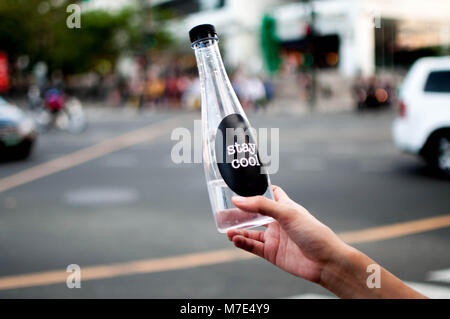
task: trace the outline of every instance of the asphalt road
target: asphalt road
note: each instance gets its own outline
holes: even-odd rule
[[[216,231],[210,208],[201,164],[174,164],[171,159],[171,149],[176,142],[169,139],[172,129],[179,126],[192,130],[194,120],[201,116],[196,113],[151,113],[138,116],[122,112],[100,112],[91,117],[88,131],[75,136],[61,131],[53,131],[41,136],[32,158],[25,162],[0,163],[0,180],[38,165],[143,127],[156,128],[154,137],[85,162],[0,192],[0,283],[7,278],[12,286],[0,289],[0,298],[22,297],[55,298],[263,298],[330,296],[324,289],[282,272],[263,260],[240,258],[226,261],[205,258],[205,262],[189,267],[187,254],[219,251],[233,247],[224,236]],[[304,116],[248,114],[254,127],[280,128],[280,169],[271,176],[272,183],[283,187],[291,197],[307,208],[319,219],[339,233],[418,220],[450,214],[450,182],[431,177],[421,160],[397,150],[390,140],[390,129],[393,113],[359,115],[349,114],[311,115]],[[395,274],[430,294],[437,293],[450,298],[450,228],[441,228],[354,245]],[[69,289],[63,281],[53,283],[48,271],[64,272],[70,263],[81,266],[81,288]],[[133,273],[121,264],[140,260],[161,261],[158,270]],[[104,266],[120,271],[102,279],[102,269],[91,278],[83,279],[83,270],[94,266]],[[17,275],[41,274],[43,281],[37,284],[22,283]],[[181,256],[178,266],[172,267],[165,257]],[[445,270],[441,279],[432,281],[430,275],[437,270]]]

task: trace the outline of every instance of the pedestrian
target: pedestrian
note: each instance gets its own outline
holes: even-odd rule
[[[153,72],[149,72],[147,76],[147,80],[145,89],[146,101],[150,103],[150,107],[154,108],[159,106],[162,102],[163,97],[165,90],[165,81],[159,77]]]
[[[267,260],[283,270],[303,279],[319,284],[339,297],[344,298],[427,298],[415,291],[361,252],[342,241],[334,232],[311,215],[305,208],[291,200],[281,188],[273,186],[275,201],[270,200],[262,196],[250,197],[233,197],[232,202],[241,210],[273,217],[276,221],[268,225],[264,231],[252,230],[231,230],[226,234],[236,247],[243,249]],[[370,287],[367,283],[368,275],[367,268],[372,265],[380,268],[380,287]]]

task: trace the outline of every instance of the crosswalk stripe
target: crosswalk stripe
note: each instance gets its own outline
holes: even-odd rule
[[[439,270],[429,272],[427,275],[427,280],[432,281],[437,281],[441,282],[450,283],[450,268],[447,269]]]
[[[404,282],[412,288],[424,295],[430,298],[435,299],[450,299],[450,288],[437,285],[427,284],[428,283],[408,282]]]
[[[404,282],[409,286],[424,295],[430,298],[435,299],[450,299],[450,288],[430,284],[415,282]],[[282,299],[335,299],[336,297],[328,295],[322,294],[308,293],[304,293],[306,294],[301,294],[288,297]]]

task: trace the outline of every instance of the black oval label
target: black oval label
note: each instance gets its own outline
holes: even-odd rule
[[[264,194],[268,186],[268,179],[263,167],[256,144],[243,117],[239,114],[232,114],[225,117],[221,122],[218,128],[215,140],[215,147],[217,163],[220,172],[225,182],[232,191],[241,196],[255,196]]]

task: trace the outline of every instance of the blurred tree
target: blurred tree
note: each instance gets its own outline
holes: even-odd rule
[[[84,72],[100,68],[104,70],[113,65],[121,52],[126,51],[134,52],[141,48],[147,37],[142,25],[146,20],[147,10],[142,10],[138,7],[131,6],[114,13],[108,11],[94,10],[82,12],[80,29],[69,29],[66,24],[66,20],[69,15],[66,11],[66,6],[72,2],[64,0],[59,1],[31,0],[0,0],[0,49],[7,52],[11,62],[15,62],[18,57],[24,55],[29,56],[31,65],[38,61],[46,61],[51,70],[61,69],[66,74]],[[156,28],[151,35],[153,39],[149,47],[153,49],[163,48],[171,43],[171,36],[160,28]]]
[[[106,60],[110,65],[114,65],[116,59],[122,50],[134,50],[142,40],[139,27],[132,22],[135,13],[131,8],[127,8],[116,14],[112,14],[105,11],[89,11],[81,15],[81,29],[68,29],[65,25],[66,14],[62,20],[54,20],[53,40],[49,48],[49,55],[47,59],[51,67],[55,68],[62,69],[64,73],[77,73],[98,68],[105,64]]]

